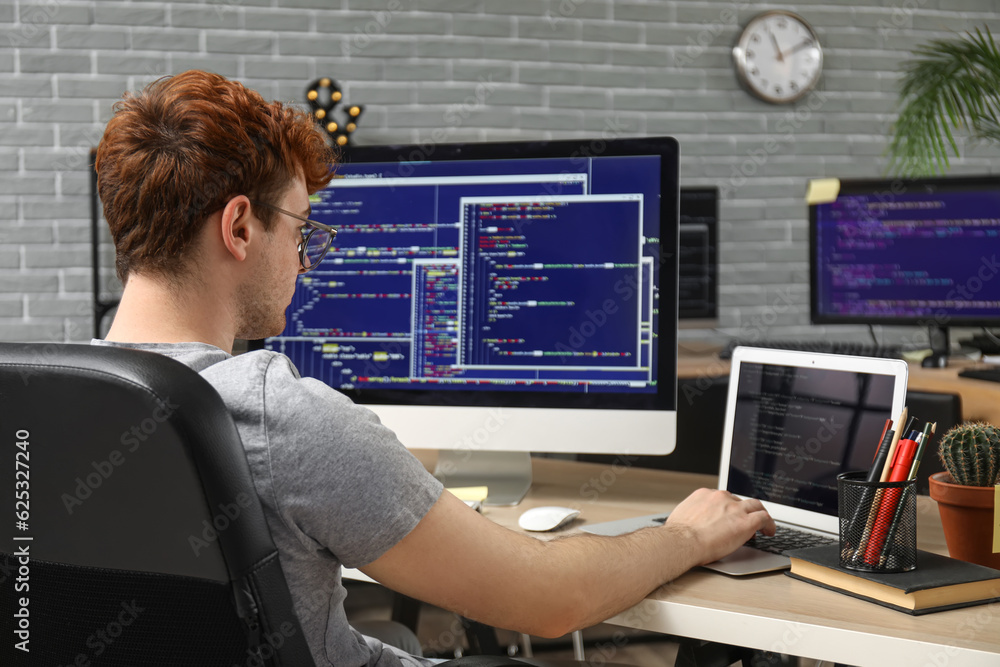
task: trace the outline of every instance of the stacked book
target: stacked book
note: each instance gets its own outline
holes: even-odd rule
[[[794,550],[787,553],[791,561],[791,569],[786,573],[791,577],[904,612],[916,615],[981,604],[1000,600],[1000,570],[958,560],[921,550],[917,551],[917,568],[908,572],[894,573],[876,573],[851,570],[840,567],[839,545],[834,544]]]

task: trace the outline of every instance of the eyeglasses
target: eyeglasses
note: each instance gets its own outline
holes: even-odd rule
[[[305,223],[300,229],[302,240],[298,245],[301,267],[307,272],[315,268],[322,260],[330,248],[333,240],[337,234],[337,230],[330,226],[314,221],[265,202],[251,200],[251,204],[268,208],[289,216]]]

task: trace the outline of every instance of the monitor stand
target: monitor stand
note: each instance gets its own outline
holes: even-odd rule
[[[531,456],[527,452],[453,450],[439,450],[438,460],[434,475],[448,488],[476,486],[488,486],[488,496],[484,504],[498,506],[508,506],[517,505],[530,489],[532,478]]]

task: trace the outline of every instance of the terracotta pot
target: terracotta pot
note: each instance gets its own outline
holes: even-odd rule
[[[940,472],[929,476],[929,490],[931,498],[937,501],[949,554],[954,558],[995,568],[1000,570],[1000,553],[992,553],[994,498],[994,487],[979,487],[954,484],[949,472]]]

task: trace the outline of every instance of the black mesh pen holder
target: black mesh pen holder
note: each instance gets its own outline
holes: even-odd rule
[[[866,482],[867,472],[860,471],[838,474],[839,535],[840,567],[859,571],[888,573],[910,571],[916,568],[916,480],[897,482]]]

